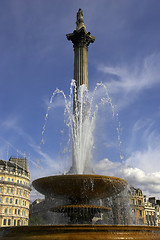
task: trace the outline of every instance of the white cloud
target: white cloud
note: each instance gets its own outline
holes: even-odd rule
[[[132,185],[136,187],[137,187],[141,188],[144,192],[150,195],[155,195],[159,197],[160,197],[159,192],[160,194],[160,170],[159,172],[147,173],[144,171],[138,168],[133,168],[130,167],[126,168],[122,168],[121,171],[120,175],[121,175]]]
[[[119,177],[124,179],[128,181],[129,184],[135,187],[140,188],[142,189],[144,194],[151,195],[158,197],[160,197],[159,192],[160,194],[160,171],[155,172],[147,173],[141,169],[136,167],[130,167],[125,165],[125,162],[124,164],[119,162],[113,162],[107,159],[103,159],[105,160],[102,160],[98,163],[96,165],[97,172],[100,174],[111,176]]]
[[[106,174],[110,172],[110,173],[116,169],[117,167],[121,166],[121,163],[119,162],[113,162],[106,158],[103,160],[102,160],[97,163],[95,168],[97,172],[98,171],[99,173],[99,170],[102,174]]]
[[[111,76],[111,81],[106,84],[109,89],[109,91],[116,99],[119,94],[118,101],[117,99],[119,108],[120,107],[124,107],[133,101],[138,97],[138,94],[144,90],[148,89],[160,83],[160,53],[153,53],[152,55],[148,56],[144,59],[143,63],[137,62],[133,64],[135,65],[130,66],[126,65],[118,66],[106,66],[102,65],[98,67],[99,71],[102,71],[103,73],[110,74]]]

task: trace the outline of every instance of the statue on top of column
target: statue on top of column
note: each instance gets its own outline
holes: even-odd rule
[[[76,29],[77,30],[81,29],[82,27],[86,29],[83,18],[83,11],[79,8],[78,12],[77,13]]]

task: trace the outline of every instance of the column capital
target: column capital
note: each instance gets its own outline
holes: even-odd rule
[[[76,47],[87,47],[88,49],[89,44],[94,42],[95,41],[95,37],[93,35],[92,37],[89,31],[88,33],[84,27],[83,27],[78,30],[74,30],[73,33],[71,33],[66,35],[67,39],[72,41],[74,49]]]

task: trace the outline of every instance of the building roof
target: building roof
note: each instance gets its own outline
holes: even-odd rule
[[[17,170],[22,171],[24,171],[28,173],[26,161],[25,157],[24,159],[20,158],[12,158],[12,157],[8,160],[10,161],[5,160],[1,160],[0,158],[0,169],[5,168],[13,169],[13,170],[17,168]],[[22,164],[24,160],[24,168]]]

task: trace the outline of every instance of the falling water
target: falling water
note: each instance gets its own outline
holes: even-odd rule
[[[118,138],[119,146],[121,145],[120,132],[120,124],[118,118],[118,114],[115,109],[115,106],[113,105],[106,86],[101,82],[96,84],[96,86],[92,94],[89,93],[85,85],[79,86],[78,93],[73,89],[76,89],[75,81],[72,80],[70,88],[70,93],[68,99],[62,90],[56,89],[53,93],[50,100],[45,117],[45,121],[42,132],[42,137],[40,145],[44,143],[44,136],[46,128],[47,121],[49,116],[49,112],[53,104],[54,98],[57,94],[61,94],[63,96],[65,104],[64,117],[64,121],[69,129],[69,137],[67,145],[69,146],[72,142],[72,165],[68,173],[69,174],[92,174],[93,172],[91,163],[92,157],[92,152],[94,145],[94,133],[97,113],[98,109],[101,104],[109,104],[111,108],[112,112],[113,118],[116,118],[118,124],[117,129],[117,134]],[[95,104],[96,95],[99,88],[103,88],[104,92],[104,96],[100,98],[100,103]],[[120,150],[120,158],[122,159],[123,157]],[[74,106],[74,110],[73,107],[73,98],[75,99]]]

